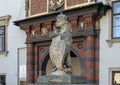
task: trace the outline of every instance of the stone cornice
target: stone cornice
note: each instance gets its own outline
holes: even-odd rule
[[[89,5],[76,8],[68,9],[69,10],[64,10],[63,13],[68,16],[68,18],[76,16],[80,16],[86,14],[92,13],[100,15],[100,16],[105,14],[108,8],[109,8],[111,7],[107,5],[103,5],[103,3],[94,3],[96,4],[91,4]],[[55,12],[53,13],[49,13],[44,15],[33,17],[28,18],[16,21],[14,21],[15,25],[22,27],[20,28],[22,29],[24,27],[29,26],[35,24],[42,23],[48,21],[54,21],[57,19],[55,17],[61,12]]]
[[[4,16],[0,17],[0,26],[7,25],[9,25],[9,21],[11,17],[10,15],[6,15],[8,16]]]
[[[72,34],[73,38],[73,42],[75,42],[84,41],[86,37],[87,36],[92,35],[97,37],[98,35],[99,37],[100,30],[98,29],[96,30],[91,29],[87,30],[81,30],[77,32],[73,32]],[[31,43],[37,43],[37,45],[49,45],[51,42],[51,38],[48,36],[41,37],[41,36],[36,37],[34,36],[26,40],[26,44]]]

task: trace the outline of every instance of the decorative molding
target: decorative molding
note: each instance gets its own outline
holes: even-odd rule
[[[41,30],[41,36],[47,36],[48,35],[48,31],[46,27],[42,27]]]
[[[109,10],[109,6],[105,5],[102,4],[104,3],[97,3],[93,4],[90,4],[85,6],[72,9],[64,10],[63,13],[68,16],[68,19],[70,17],[79,16],[87,14],[94,13],[99,14],[99,16],[104,15],[107,10],[108,8]],[[22,20],[16,21],[14,22],[16,26],[17,25],[21,27],[25,27],[29,25],[32,25],[38,23],[42,23],[48,21],[55,21],[56,18],[55,17],[60,13],[58,12],[54,12],[56,13],[43,14],[45,15],[30,17]],[[90,11],[85,11],[88,10]]]
[[[82,47],[84,46],[80,43],[76,46],[80,49],[84,48]]]
[[[8,51],[3,51],[5,52],[0,52],[0,55],[8,56],[6,55],[10,52]]]
[[[36,35],[36,30],[31,30],[31,35],[34,36]]]
[[[92,35],[97,37],[98,35],[99,37],[100,30],[91,30],[93,29],[89,30],[86,29],[84,30],[79,31],[81,30],[77,31],[79,32],[74,32],[72,33],[73,41],[74,42],[84,41],[86,37],[87,36]],[[51,39],[48,35],[46,36],[38,36],[40,37],[34,36],[30,38],[27,38],[26,40],[26,44],[31,43],[42,42],[37,45],[49,45],[51,43]]]
[[[48,11],[51,12],[62,10],[64,9],[65,0],[48,0],[48,4],[47,2],[48,6]]]
[[[100,29],[100,20],[96,20],[95,23],[95,29]]]
[[[78,25],[79,29],[84,29],[85,27],[85,22],[84,21],[80,21]]]
[[[113,43],[120,43],[120,38],[116,39],[110,39],[105,41],[107,42],[109,47],[112,47]]]
[[[9,21],[11,17],[10,15],[6,15],[8,16],[4,16],[0,17],[0,26],[4,26],[2,25],[8,26],[9,25]]]
[[[44,52],[46,50],[44,48],[40,48],[40,52]]]
[[[78,4],[73,6],[67,7],[67,0],[65,0],[65,9],[70,9],[78,7],[86,6],[91,4],[95,4],[95,2],[90,0],[89,0],[85,3]],[[72,1],[71,3],[73,3]]]
[[[29,4],[30,6],[29,2],[30,4],[29,0],[25,0],[25,5],[26,17],[30,16],[29,15]]]

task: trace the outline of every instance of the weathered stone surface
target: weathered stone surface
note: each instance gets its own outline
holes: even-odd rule
[[[28,84],[31,85],[96,85],[94,84]]]
[[[41,76],[38,78],[38,82],[36,83],[41,84],[85,84],[86,83],[86,79],[85,78],[81,76],[67,75],[52,75],[48,76]]]
[[[61,75],[70,74],[72,73],[71,66],[71,61],[70,50],[72,42],[72,29],[70,24],[67,19],[67,16],[61,13],[61,14],[58,15],[56,20],[56,24],[54,29],[50,34],[51,39],[52,37],[52,43],[51,43],[49,52],[51,61],[52,61],[53,65],[52,75]]]

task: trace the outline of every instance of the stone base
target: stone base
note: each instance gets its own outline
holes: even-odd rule
[[[84,84],[82,85],[86,84],[86,79],[85,78],[81,76],[69,75],[50,75],[48,76],[41,76],[39,77],[36,85],[37,85],[41,84],[39,85],[44,84],[42,85],[47,84],[51,85],[50,84],[52,85],[57,84],[55,85],[59,84],[57,85],[64,84],[70,84],[68,85],[73,84]]]
[[[95,84],[28,84],[31,85],[97,85]]]
[[[51,75],[59,75],[57,74],[62,75],[68,75],[63,71],[65,70],[57,70],[53,72],[52,71]]]

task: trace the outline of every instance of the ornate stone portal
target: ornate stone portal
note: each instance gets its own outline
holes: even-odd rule
[[[53,67],[51,75],[46,75],[42,76],[40,75],[38,79],[38,83],[35,85],[44,84],[42,85],[47,84],[53,84],[51,85],[56,84],[83,84],[87,81],[86,80],[83,76],[78,76],[72,75],[71,61],[70,50],[72,42],[72,32],[71,25],[67,20],[67,16],[61,13],[57,17],[56,23],[53,31],[49,33],[49,35],[52,39],[52,42],[50,46],[49,51],[50,58],[53,64]]]

